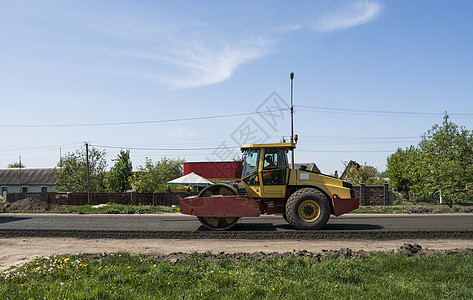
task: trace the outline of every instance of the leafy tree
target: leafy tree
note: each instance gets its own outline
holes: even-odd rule
[[[67,153],[61,160],[53,171],[57,179],[56,182],[56,190],[64,192],[87,192],[87,167],[86,150],[84,146],[82,148],[72,153]],[[105,190],[105,183],[104,185],[106,162],[106,152],[89,146],[89,174],[90,192],[101,192]]]
[[[374,167],[366,164],[362,165],[359,164],[354,161],[344,162],[345,167],[345,171],[343,173],[340,178],[350,183],[357,185],[361,183],[366,183],[364,184],[371,185],[382,184],[383,180],[379,178],[379,174],[378,169]]]
[[[455,124],[449,121],[449,116],[446,114],[441,126],[435,124],[426,134],[419,144],[424,160],[426,173],[424,190],[427,196],[431,197],[442,192],[443,197],[449,201],[453,201],[457,202],[465,198],[468,191],[468,185],[471,187],[473,180],[473,131],[470,131],[463,127],[459,127]]]
[[[134,175],[132,179],[132,183],[137,192],[147,192],[156,193],[165,192],[167,189],[167,182],[176,178],[182,176],[184,159],[168,159],[164,157],[159,162],[153,163],[151,159],[146,158],[145,166],[139,166],[139,170]]]
[[[23,163],[17,162],[13,162],[15,163],[8,164],[8,168],[25,168],[25,165],[21,164]]]
[[[125,151],[121,150],[120,151],[116,159],[113,160],[115,163],[106,176],[106,183],[107,191],[112,192],[124,192],[131,189],[130,179],[133,174],[133,170],[132,163],[130,159],[130,150]]]
[[[442,125],[435,124],[424,136],[417,147],[412,146],[404,151],[399,148],[395,153],[388,157],[387,164],[389,177],[395,186],[407,193],[415,192],[416,198],[429,202],[437,201],[440,193],[447,202],[460,202],[467,197],[468,191],[472,189],[473,184],[473,132],[450,122],[448,114],[445,114]]]
[[[420,150],[413,146],[410,147],[403,150],[399,148],[396,152],[387,158],[387,174],[390,180],[390,183],[402,193],[409,196],[411,189],[420,193],[420,186],[422,185],[423,171],[423,162]]]

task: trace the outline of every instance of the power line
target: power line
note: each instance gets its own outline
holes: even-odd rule
[[[357,136],[310,136],[300,135],[300,138],[305,139],[338,139],[342,140],[346,139],[365,140],[404,140],[419,139],[422,137],[420,136],[408,136],[388,137],[385,136],[381,137]]]
[[[70,144],[52,145],[51,146],[35,147],[20,148],[12,149],[0,149],[0,152],[10,152],[25,151],[42,150],[46,150],[55,149],[59,147],[63,147],[77,145],[77,143],[72,143]]]
[[[139,150],[146,151],[202,151],[226,149],[235,149],[240,148],[240,146],[222,147],[213,147],[191,148],[152,148],[130,147],[126,147],[114,146],[90,144],[90,145],[98,148],[115,149]]]
[[[304,110],[309,110],[326,112],[331,113],[351,114],[362,115],[392,116],[401,117],[434,117],[441,116],[445,115],[445,112],[441,113],[433,112],[423,112],[401,111],[388,111],[374,110],[356,109],[336,108],[313,106],[307,106],[301,105],[295,107]],[[473,113],[447,113],[452,116],[466,118],[473,118]]]
[[[320,153],[393,153],[397,151],[395,150],[296,150],[299,152],[304,152],[311,153],[309,152]]]
[[[139,121],[119,122],[97,123],[89,123],[67,124],[0,124],[0,127],[35,127],[39,128],[50,127],[85,127],[106,126],[129,125],[140,125],[147,124],[166,123],[188,121],[203,120],[223,118],[243,116],[248,116],[258,114],[283,111],[286,109],[276,109],[274,110],[270,110],[257,112],[243,113],[229,114],[208,116],[183,118],[171,119],[157,120]]]

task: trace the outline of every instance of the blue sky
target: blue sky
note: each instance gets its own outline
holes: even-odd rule
[[[134,166],[143,165],[146,156],[157,162],[161,157],[184,158],[188,161],[227,160],[238,154],[241,142],[277,142],[290,135],[289,118],[290,84],[289,73],[294,72],[295,131],[300,137],[295,157],[297,162],[315,162],[324,173],[342,172],[344,161],[354,160],[385,170],[386,158],[398,148],[417,144],[421,135],[437,123],[441,123],[444,111],[449,112],[452,122],[473,130],[473,1],[299,1],[290,4],[286,1],[198,1],[0,1],[0,90],[1,118],[0,168],[21,158],[26,167],[54,167],[59,160],[60,148],[63,154],[77,150],[86,142],[106,151],[109,166],[120,148],[130,149]]]

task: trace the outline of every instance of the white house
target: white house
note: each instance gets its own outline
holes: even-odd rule
[[[0,169],[0,186],[2,190],[1,197],[4,192],[11,193],[30,193],[53,192],[55,188],[56,181],[56,177],[53,173],[53,168],[9,168],[5,169]]]

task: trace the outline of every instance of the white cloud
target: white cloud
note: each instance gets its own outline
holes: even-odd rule
[[[358,1],[337,12],[325,15],[315,22],[312,26],[313,31],[326,32],[346,29],[368,23],[378,16],[382,7],[380,3],[375,1]]]
[[[239,67],[266,56],[282,35],[307,28],[320,32],[326,32],[342,30],[368,23],[379,15],[382,7],[378,1],[356,1],[335,12],[321,12],[320,16],[308,22],[309,11],[299,12],[299,20],[295,17],[293,21],[283,20],[279,22],[262,22],[257,26],[242,32],[239,26],[230,30],[222,28],[223,24],[212,22],[203,22],[199,18],[183,20],[170,17],[163,21],[141,21],[132,19],[116,27],[114,20],[103,22],[93,22],[93,29],[112,39],[116,39],[120,45],[113,50],[109,50],[108,54],[125,58],[118,63],[104,68],[118,75],[145,79],[160,83],[171,89],[182,89],[209,85],[221,82],[230,78]]]
[[[207,39],[188,39],[184,41],[167,41],[167,47],[164,49],[159,49],[155,52],[133,51],[119,51],[113,52],[113,54],[127,57],[133,59],[139,59],[147,61],[156,68],[156,72],[152,73],[143,73],[137,74],[133,72],[122,71],[118,71],[117,74],[126,75],[136,77],[144,77],[165,84],[173,89],[179,89],[203,86],[218,83],[230,78],[234,71],[241,65],[262,57],[269,52],[269,48],[272,43],[268,40],[255,37],[233,42],[227,42],[223,39],[214,39],[218,42],[212,42]]]
[[[241,41],[237,43],[226,43],[222,42],[215,46],[208,46],[196,41],[188,44],[186,48],[177,50],[168,60],[170,64],[180,68],[183,73],[181,77],[177,78],[170,78],[166,81],[176,88],[184,88],[202,86],[217,83],[228,79],[239,66],[264,56],[269,50],[269,42],[259,39],[253,40]]]

